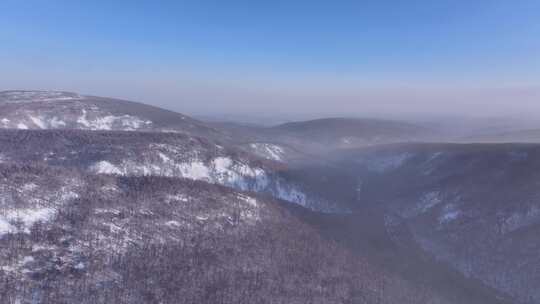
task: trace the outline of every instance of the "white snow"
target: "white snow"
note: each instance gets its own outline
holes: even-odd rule
[[[74,266],[75,269],[80,270],[84,269],[85,268],[85,264],[82,262],[80,262]]]
[[[58,209],[65,203],[70,200],[78,197],[76,190],[80,185],[80,180],[73,178],[66,181],[63,186],[50,188],[42,185],[36,180],[29,181],[23,184],[14,184],[9,181],[5,183],[0,183],[0,206],[4,206],[0,210],[0,236],[6,233],[29,233],[31,228],[38,222],[48,222],[54,218]]]
[[[24,123],[18,123],[17,125],[17,129],[26,129],[24,130],[28,129],[28,125],[27,127]]]
[[[96,208],[94,211],[94,213],[99,214],[110,214],[116,216],[120,215],[121,214],[120,210],[111,208]]]
[[[28,192],[36,190],[39,187],[34,183],[28,183],[24,184],[21,188],[21,191],[24,192]]]
[[[182,225],[177,221],[172,220],[167,222],[164,224],[170,227],[181,227]]]
[[[13,233],[20,232],[29,233],[31,228],[35,223],[40,222],[46,222],[53,218],[56,213],[55,209],[49,208],[25,208],[21,209],[9,210],[0,213],[0,235],[7,233]]]
[[[91,171],[95,172],[99,174],[107,174],[118,175],[122,175],[122,171],[118,167],[107,161],[99,161],[91,167]]]
[[[100,174],[127,175],[143,176],[148,175],[155,175],[173,177],[181,177],[196,180],[200,180],[226,186],[243,191],[251,191],[268,193],[280,199],[292,202],[310,208],[310,203],[305,193],[297,187],[288,183],[280,177],[270,175],[262,168],[249,165],[238,160],[234,160],[229,157],[217,157],[206,163],[195,158],[188,161],[177,161],[173,158],[182,152],[176,152],[172,153],[160,151],[153,156],[139,162],[128,160],[116,165],[104,160],[95,163],[89,167],[90,171]],[[187,201],[186,197],[179,197],[178,201]],[[174,198],[170,197],[167,202],[172,202]]]
[[[443,208],[441,216],[439,218],[439,222],[440,224],[444,224],[449,223],[457,219],[458,219],[461,214],[461,211],[456,208],[453,204],[449,204],[451,205],[448,205]]]
[[[68,189],[69,188],[65,186],[61,188],[59,192],[61,193],[60,198],[60,202],[63,203],[73,199],[79,198],[79,194],[73,191]]]
[[[428,210],[442,202],[442,200],[438,191],[433,191],[424,194],[421,199],[418,207],[420,207],[421,212],[423,212],[428,211]]]
[[[230,158],[226,157],[219,157],[213,160],[214,169],[215,168],[216,170],[218,172],[224,173],[228,171],[233,162]]]
[[[148,162],[137,163],[132,161],[125,161],[120,164],[116,165],[106,161],[100,161],[92,165],[89,169],[93,172],[99,174],[126,175],[150,175],[173,176],[182,177],[197,180],[211,181],[210,170],[202,161],[195,160],[191,162],[174,163],[173,161],[167,162],[165,166]]]
[[[42,129],[46,129],[47,127],[47,126],[44,121],[43,121],[41,117],[39,117],[29,116],[30,119],[38,128]]]
[[[346,145],[350,145],[352,142],[352,138],[350,137],[343,137],[345,138],[341,138],[342,143]]]
[[[443,152],[436,152],[431,155],[430,156],[427,161],[428,162],[430,162],[438,158],[444,154]]]
[[[82,116],[79,117],[77,121],[80,125],[81,124],[86,127],[90,127],[90,122],[86,119],[87,113],[85,109],[83,109],[82,112]]]
[[[106,193],[114,193],[119,191],[119,189],[116,185],[112,184],[108,184],[101,187],[101,191],[102,191]]]
[[[49,122],[51,127],[54,128],[58,128],[65,127],[67,123],[61,120],[56,117],[53,117]]]
[[[78,100],[85,98],[77,94],[53,91],[14,91],[12,92],[3,92],[1,97],[4,97],[3,101],[9,103],[18,103],[41,102],[53,102],[57,101]]]
[[[453,211],[443,214],[441,218],[440,217],[440,222],[443,223],[447,223],[457,219],[459,217],[460,213],[459,211]]]
[[[86,109],[82,109],[82,114],[76,121],[84,128],[91,130],[112,130],[116,128],[122,130],[131,131],[136,130],[153,123],[150,121],[145,121],[137,117],[132,116],[128,115],[116,116],[108,114],[103,116],[103,113],[93,113],[94,118],[92,119],[88,118],[88,113]]]
[[[271,160],[282,161],[282,158],[284,154],[284,152],[283,148],[277,145],[265,143],[252,143],[254,144],[250,144],[250,146],[254,151],[256,153],[261,156]]]
[[[280,183],[278,183],[277,191],[276,196],[278,198],[286,201],[293,202],[305,207],[309,207],[306,195],[301,191],[293,187],[288,186],[284,186]]]
[[[14,227],[6,220],[2,217],[0,215],[0,237],[4,234],[8,233],[14,230]]]
[[[503,226],[503,231],[506,233],[511,232],[530,225],[540,223],[540,207],[536,206],[530,206],[527,210],[513,213],[504,221]]]
[[[242,195],[238,195],[238,198],[243,201],[247,203],[252,207],[257,207],[258,205],[257,200],[249,196],[240,194]]]
[[[169,195],[166,197],[166,201],[167,203],[178,202],[187,202],[189,201],[188,197],[182,194],[178,194],[174,195]]]
[[[171,160],[168,156],[163,153],[159,152],[158,155],[160,158],[164,163],[168,163],[172,161]]]
[[[425,175],[429,175],[433,173],[436,169],[437,168],[434,163],[435,159],[436,160],[443,155],[444,155],[444,152],[436,152],[429,155],[429,156],[425,162],[426,166],[426,168],[423,173]]]
[[[402,217],[409,218],[414,217],[426,212],[443,202],[441,193],[438,191],[425,192],[420,198],[418,202],[413,206],[402,211]]]
[[[177,164],[177,168],[181,171],[183,177],[196,180],[211,180],[210,175],[210,171],[208,167],[204,163],[200,161],[193,161],[195,162]]]
[[[21,258],[23,259],[17,259],[19,260],[12,261],[10,265],[6,265],[0,266],[0,270],[1,270],[7,273],[14,273],[19,272],[26,273],[31,272],[27,269],[22,269],[28,266],[27,264],[33,263],[36,260],[31,256],[25,256]],[[10,260],[6,260],[4,261],[0,261],[3,262],[7,262]],[[15,303],[20,303],[19,301],[15,301]]]
[[[269,183],[269,179],[266,173],[263,169],[255,167],[251,167],[248,165],[240,162],[236,162],[227,157],[217,157],[212,162],[212,166],[214,169],[215,175],[215,179],[217,183],[243,190],[260,191],[267,187]]]

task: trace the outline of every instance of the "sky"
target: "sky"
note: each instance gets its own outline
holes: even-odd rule
[[[116,1],[94,0],[1,0],[0,5],[0,90],[15,89],[65,90],[88,94],[137,100],[189,114],[206,115],[216,114],[346,116],[452,115],[457,114],[486,116],[540,112],[540,0],[404,0],[308,1],[208,0]]]

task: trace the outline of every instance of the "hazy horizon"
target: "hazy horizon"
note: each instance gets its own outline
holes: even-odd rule
[[[157,5],[145,0],[135,6],[126,1],[97,1],[75,4],[70,1],[8,1],[0,3],[3,17],[0,21],[0,64],[3,70],[0,77],[0,89],[61,90],[140,101],[191,115],[209,115],[228,114],[306,117],[343,116],[379,117],[455,116],[486,117],[536,115],[540,110],[540,40],[540,4],[536,1],[477,1],[473,3],[458,1],[392,1],[381,1],[314,3],[308,1],[260,3],[237,1],[222,3],[210,1],[165,1]]]

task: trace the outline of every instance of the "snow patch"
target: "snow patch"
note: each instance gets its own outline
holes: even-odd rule
[[[65,122],[61,120],[56,117],[53,117],[49,122],[51,127],[54,128],[61,128],[66,126],[67,125],[66,122]]]
[[[218,183],[245,191],[249,190],[252,191],[261,191],[269,185],[269,177],[263,169],[255,167],[255,168],[240,162],[236,162],[227,157],[217,157],[212,162],[212,166],[214,169],[216,182]]]
[[[445,206],[442,211],[442,213],[439,218],[439,223],[441,224],[445,224],[449,223],[458,219],[461,214],[461,211],[457,209],[454,205],[450,204],[450,205]]]
[[[90,168],[90,170],[96,173],[101,174],[103,174],[122,175],[123,172],[118,167],[107,161],[99,161]]]
[[[346,145],[350,145],[351,144],[353,139],[350,137],[343,137],[345,138],[341,138],[341,142]]]
[[[196,161],[189,163],[182,163],[177,165],[177,167],[181,172],[183,177],[191,179],[200,180],[207,180],[207,181],[211,180],[210,175],[210,171],[208,167],[204,163],[200,161]]]
[[[179,227],[183,226],[177,221],[172,220],[167,222],[166,221],[165,225],[173,228]]]
[[[46,129],[47,127],[47,126],[43,120],[39,117],[29,116],[30,120],[39,128],[42,129]]]
[[[439,204],[443,202],[440,192],[436,191],[432,191],[423,194],[419,199],[419,201],[412,207],[407,209],[402,213],[403,217],[408,218],[414,217],[426,212],[430,210]]]
[[[35,190],[39,187],[34,183],[26,183],[28,184],[24,184],[21,188],[22,192],[30,192]]]
[[[503,232],[506,233],[512,232],[521,228],[529,226],[533,224],[540,223],[540,207],[536,206],[531,206],[525,211],[520,212],[516,212],[511,215],[504,221],[503,226]]]
[[[141,176],[150,175],[174,177],[181,177],[196,180],[200,180],[229,187],[243,191],[251,191],[270,194],[276,198],[298,204],[308,208],[315,208],[315,203],[310,201],[304,192],[296,186],[288,183],[280,177],[269,174],[262,168],[254,166],[223,156],[217,157],[206,163],[195,158],[189,161],[175,161],[172,154],[162,151],[141,162],[128,160],[118,164],[113,164],[105,160],[95,163],[89,167],[89,171],[100,174],[127,175]],[[185,202],[188,198],[180,197],[177,201]],[[169,197],[165,199],[169,203],[173,202],[173,198]],[[317,206],[317,210],[323,211],[324,206]]]
[[[110,214],[116,216],[117,216],[121,214],[120,210],[116,209],[102,208],[96,208],[94,211],[95,214]]]
[[[240,194],[238,197],[239,199],[245,202],[252,207],[257,207],[258,205],[257,200],[249,196]]]
[[[180,194],[176,194],[178,195],[169,195],[166,197],[166,201],[167,203],[180,202],[188,202],[189,200],[187,196]]]
[[[294,187],[287,186],[283,186],[280,182],[279,184],[278,182],[277,193],[276,197],[283,200],[293,202],[305,207],[309,207],[307,196],[303,192],[299,190]]]
[[[0,235],[8,233],[15,233],[20,232],[29,233],[32,226],[38,222],[46,222],[52,219],[56,213],[55,209],[49,208],[24,208],[26,209],[7,210],[0,214]]]
[[[283,148],[277,145],[265,143],[252,143],[254,144],[250,144],[250,146],[255,153],[265,158],[278,161],[282,161],[283,156],[284,152]]]
[[[438,191],[432,191],[434,192],[429,192],[424,194],[421,199],[419,205],[421,212],[425,212],[442,202],[442,200]]]
[[[94,113],[95,118],[91,119],[88,117],[88,113],[86,109],[82,109],[82,115],[77,119],[77,123],[81,125],[84,128],[91,130],[110,130],[119,129],[123,130],[130,131],[136,130],[149,125],[153,122],[150,121],[146,121],[134,116],[127,115],[117,116],[111,115],[99,116],[103,114],[98,113]]]

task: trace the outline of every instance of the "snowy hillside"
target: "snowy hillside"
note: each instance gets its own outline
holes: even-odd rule
[[[336,157],[340,159],[345,172],[350,172],[355,179],[356,187],[349,190],[358,196],[358,208],[378,202],[376,206],[384,215],[384,225],[397,243],[416,244],[440,261],[447,263],[467,277],[477,279],[492,287],[515,298],[521,303],[536,303],[540,300],[538,271],[536,266],[540,263],[539,251],[540,243],[535,237],[540,231],[540,205],[537,182],[540,178],[540,146],[532,144],[405,144],[379,147],[366,150],[347,151]]]
[[[233,148],[226,148],[214,142],[181,134],[170,133],[82,131],[73,130],[41,131],[15,130],[0,131],[0,159],[5,163],[40,163],[48,165],[78,168],[87,172],[128,176],[155,176],[178,177],[204,181],[231,187],[239,190],[263,193],[319,211],[335,211],[340,209],[335,201],[331,203],[309,193],[309,189],[299,180],[293,180],[282,173],[282,164],[262,159]]]
[[[532,304],[540,298],[537,271],[539,246],[540,208],[537,192],[540,168],[540,148],[535,145],[470,145],[403,143],[428,138],[431,132],[409,123],[366,119],[324,119],[266,127],[235,124],[207,124],[177,113],[128,101],[62,92],[0,91],[0,303],[176,303],[179,297],[187,303],[268,303],[281,303]]]
[[[418,304],[413,300],[426,294],[443,304],[454,303],[367,263],[363,258],[353,256],[339,245],[319,236],[317,230],[299,219],[299,210],[292,212],[281,204],[268,199],[201,182],[150,176],[145,177],[95,176],[58,168],[0,165],[1,192],[0,223],[10,226],[0,232],[0,303],[79,303],[83,304],[110,303],[142,304],[151,303],[199,303],[242,303],[248,297],[249,302],[270,303],[268,299],[282,303],[301,304],[315,295],[317,304],[340,304],[343,297],[372,303],[382,298],[391,303]],[[383,286],[393,288],[391,293],[383,290]],[[21,199],[24,205],[14,202]]]
[[[65,92],[33,91],[5,91],[0,93],[0,128],[23,129],[66,129],[99,130],[144,131],[178,132],[209,137],[217,137],[221,136],[218,131],[184,115],[133,102],[92,96],[85,96],[74,93]]]

